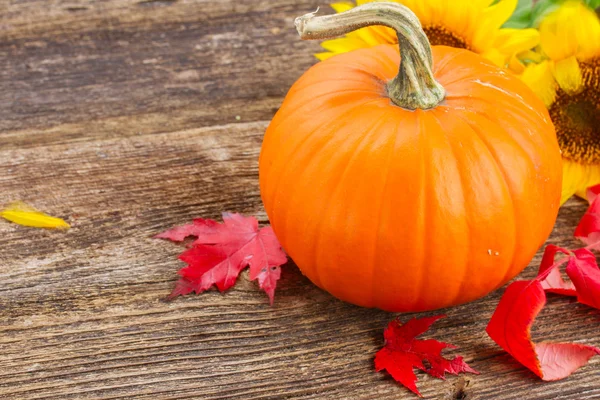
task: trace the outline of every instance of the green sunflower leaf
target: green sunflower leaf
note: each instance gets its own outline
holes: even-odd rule
[[[519,0],[518,4],[513,14],[503,26],[505,28],[525,29],[528,28],[537,28],[544,17],[549,13],[557,9],[565,0]],[[600,3],[600,0],[585,0],[589,2],[596,2]]]
[[[597,9],[600,8],[600,0],[585,0],[585,4],[589,6],[589,7],[593,9]]]
[[[534,5],[534,0],[519,0],[518,4],[514,12],[507,22],[502,26],[505,28],[523,29],[531,27],[532,13]]]
[[[533,17],[531,26],[537,28],[545,16],[560,7],[564,0],[542,0],[536,2],[532,14]]]

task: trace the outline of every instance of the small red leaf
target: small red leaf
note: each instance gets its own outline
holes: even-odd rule
[[[566,268],[566,272],[576,289],[577,297],[579,302],[595,308],[600,309],[600,271],[595,257],[593,253],[586,249],[578,249],[573,252],[574,256],[569,258],[569,262]]]
[[[384,332],[385,346],[377,352],[375,358],[375,367],[377,371],[387,370],[394,379],[421,397],[416,385],[417,378],[412,368],[417,368],[437,378],[445,379],[445,373],[456,374],[463,372],[478,373],[464,362],[463,358],[458,356],[450,360],[444,358],[441,353],[444,348],[456,348],[452,345],[431,339],[427,340],[419,340],[415,337],[428,330],[431,325],[437,320],[444,317],[443,315],[418,319],[414,318],[403,324],[397,319],[390,322]],[[428,363],[428,367],[424,366],[424,361]]]
[[[541,283],[537,280],[530,281],[516,281],[509,285],[505,292],[486,329],[489,336],[499,345],[522,364],[544,380],[556,380],[564,378],[586,363],[594,354],[600,354],[600,349],[590,346],[572,343],[542,343],[537,345],[531,341],[530,329],[535,319],[546,303],[546,296]]]
[[[569,257],[564,257],[555,263],[556,254],[560,253],[564,255],[568,255],[571,253],[566,249],[550,244],[545,248],[537,278],[545,291],[562,295],[573,296],[578,295],[572,282],[566,282],[562,277],[559,268],[560,266],[568,261]]]
[[[246,266],[250,266],[250,280],[258,279],[259,287],[267,293],[272,305],[276,286],[281,273],[280,266],[288,261],[270,225],[259,229],[257,220],[253,217],[245,217],[239,214],[223,213],[223,224],[207,219],[195,219],[193,223],[171,229],[155,237],[179,242],[190,236],[197,236],[191,247],[178,258],[189,264],[178,272],[182,277],[171,294],[171,298],[193,292],[200,293],[215,285],[221,291],[227,290],[234,285],[240,273]]]

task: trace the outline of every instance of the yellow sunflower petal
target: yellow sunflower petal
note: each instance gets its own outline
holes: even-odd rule
[[[575,55],[562,60],[552,63],[553,66],[552,71],[555,78],[560,88],[569,94],[573,94],[582,89],[583,81],[582,73]]]
[[[431,25],[435,23],[435,18],[434,14],[440,0],[433,0],[431,5],[429,1],[417,0],[398,0],[398,2],[404,5],[413,11],[420,21],[423,26]]]
[[[496,1],[494,0],[473,0],[468,3],[471,7],[472,7],[476,9],[484,9],[488,7]]]
[[[522,75],[525,70],[526,66],[533,64],[538,64],[545,60],[544,59],[543,56],[539,53],[532,50],[528,50],[515,54],[513,54],[510,58],[508,62],[508,67],[511,72],[518,75]]]
[[[494,42],[494,47],[503,53],[510,55],[515,55],[515,54],[530,50],[537,46],[540,41],[540,37],[539,32],[535,29],[500,29],[498,32]]]
[[[499,51],[498,49],[492,48],[480,54],[483,56],[483,57],[491,61],[496,65],[501,66],[503,67],[506,63],[506,56]]]
[[[545,60],[544,59],[543,55],[536,51],[531,50],[527,50],[517,55],[519,59],[520,59],[527,62],[537,63],[538,64]]]
[[[577,195],[585,199],[587,188],[600,183],[600,165],[583,165],[567,160],[563,160],[563,178],[562,189],[561,204],[573,195]]]
[[[473,48],[476,52],[480,52],[489,47],[490,47],[490,39],[495,37],[499,29],[508,19],[511,16],[517,5],[518,0],[500,0],[495,4],[484,9],[479,18],[478,23],[478,28],[473,34],[471,42]]]
[[[5,219],[14,223],[25,226],[43,228],[67,229],[71,226],[62,219],[47,215],[22,202],[18,201],[12,203],[6,208],[0,212],[0,216]]]
[[[484,13],[485,23],[490,24],[497,29],[498,29],[508,20],[515,10],[517,6],[518,0],[499,0],[497,3],[485,9]]]
[[[396,32],[392,29],[384,26],[371,26],[373,36],[379,40],[377,44],[386,43],[392,43],[394,44],[398,42],[397,36]]]
[[[366,43],[360,38],[353,35],[348,35],[348,36],[325,41],[320,44],[325,49],[331,52],[336,54],[350,51],[366,47],[368,47]]]
[[[314,54],[317,59],[321,61],[325,60],[334,56],[338,54],[337,53],[327,52],[320,52],[322,53],[318,53]]]
[[[585,59],[600,54],[600,22],[596,13],[579,1],[568,0],[564,3],[555,11],[546,16],[541,23],[539,28],[541,39],[541,48],[546,55],[553,60],[559,61],[572,56],[576,56],[581,59]]]
[[[330,4],[331,9],[332,8],[338,13],[344,12],[354,8],[354,7],[353,3],[349,2],[337,2],[339,3],[334,3]]]
[[[553,60],[560,60],[576,54],[578,46],[575,35],[575,26],[572,22],[573,20],[575,7],[579,7],[575,2],[569,1],[555,11],[549,14],[540,24],[539,28],[541,39],[541,48],[546,55]]]
[[[546,107],[550,107],[556,98],[557,85],[552,73],[552,68],[549,61],[545,61],[539,64],[531,64],[526,68],[521,77],[521,78],[543,101]]]
[[[581,28],[580,35],[580,39],[582,42],[579,47],[579,52],[577,55],[578,59],[585,60],[600,56],[600,20],[597,13],[587,8],[586,8],[577,23]]]
[[[467,41],[470,41],[477,29],[480,25],[479,21],[482,14],[488,5],[481,3],[481,5],[458,6],[454,3],[450,1],[447,5],[446,13],[438,23],[443,26],[445,26],[457,36],[463,38]]]
[[[516,54],[530,49],[536,45],[538,40],[536,30],[526,30],[500,29],[516,8],[518,0],[387,0],[403,4],[414,12],[427,32],[431,29],[438,34],[445,31],[450,35],[446,38],[437,38],[438,42],[451,42],[459,38],[470,50],[484,55],[500,66],[506,66],[510,61],[514,63]],[[336,54],[366,47],[370,47],[384,43],[397,43],[395,32],[387,27],[373,26],[350,33],[345,37],[351,41],[324,41],[324,48]],[[330,5],[338,12],[343,12],[357,6],[372,2],[377,0],[357,0],[353,2],[341,0]],[[325,54],[319,54],[318,59],[326,58]]]
[[[509,60],[508,65],[509,70],[515,74],[520,75],[525,71],[525,66],[521,61],[517,55],[513,55]]]
[[[372,47],[381,44],[381,39],[379,35],[378,36],[378,31],[377,27],[372,26],[357,30],[353,32],[358,37],[364,42],[365,42],[368,47]]]

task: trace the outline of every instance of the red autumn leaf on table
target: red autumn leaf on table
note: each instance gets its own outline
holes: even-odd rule
[[[545,249],[538,274],[538,279],[542,287],[545,291],[568,296],[576,296],[577,294],[576,290],[572,282],[566,282],[562,277],[559,268],[561,265],[568,262],[569,257],[564,257],[556,262],[555,261],[556,254],[559,253],[564,256],[570,254],[569,250],[553,245],[548,245]]]
[[[464,362],[461,355],[449,360],[441,356],[441,351],[446,348],[452,349],[457,347],[450,344],[440,342],[432,339],[426,340],[415,339],[417,336],[425,332],[437,320],[444,317],[443,315],[418,319],[414,318],[403,324],[397,319],[390,322],[384,332],[385,346],[377,352],[375,358],[375,367],[377,371],[387,370],[394,379],[421,397],[416,385],[417,378],[412,368],[417,368],[437,378],[445,379],[445,373],[456,374],[463,372],[478,373]],[[429,367],[424,366],[424,360],[428,363]]]
[[[600,271],[595,256],[589,249],[600,250],[600,185],[588,188],[587,195],[590,205],[577,227],[574,235],[585,243],[587,247],[573,251],[553,245],[548,245],[545,250],[537,277],[530,281],[517,281],[508,286],[486,329],[491,338],[516,359],[544,380],[558,380],[566,377],[580,367],[586,364],[591,357],[600,352],[596,347],[573,343],[532,343],[530,330],[534,320],[546,303],[545,291],[570,296],[577,296],[577,300],[581,303],[600,309]],[[565,271],[570,279],[569,283],[562,278],[559,266],[567,264]],[[555,260],[558,253],[560,258]]]
[[[530,330],[535,318],[543,308],[546,302],[545,292],[540,281],[545,276],[541,276],[540,280],[536,279],[529,281],[516,281],[509,285],[505,292],[486,329],[489,336],[506,351],[522,364],[544,380],[558,380],[566,377],[580,367],[586,364],[589,359],[596,354],[600,354],[600,349],[590,346],[572,343],[542,343],[536,344],[532,342]]]
[[[577,298],[579,302],[595,308],[600,309],[600,271],[594,254],[590,251],[586,249],[578,249],[573,252],[573,256],[569,257],[568,264],[566,268],[566,272],[576,289],[577,294]]]
[[[591,190],[600,189],[600,187],[595,187],[588,190],[588,199],[592,199],[591,203],[586,212],[581,219],[573,235],[578,238],[586,244],[590,249],[600,250],[600,197]]]
[[[171,294],[171,298],[193,292],[200,293],[215,285],[222,292],[235,284],[239,274],[246,266],[250,266],[250,280],[258,279],[259,287],[267,293],[272,305],[274,298],[274,292],[281,273],[280,266],[286,263],[287,259],[270,225],[259,229],[256,218],[233,213],[223,213],[223,224],[209,219],[195,219],[193,223],[173,228],[155,237],[179,242],[190,236],[196,237],[190,248],[178,257],[189,265],[178,271],[182,277]]]
[[[537,279],[545,291],[570,296],[577,296],[579,302],[590,306],[596,308],[600,309],[600,270],[593,253],[586,249],[580,249],[572,251],[552,245],[548,245],[545,250],[540,267]],[[570,282],[564,281],[559,270],[560,265],[567,263],[566,272],[570,279]],[[555,262],[554,260],[558,252],[566,256]]]
[[[600,194],[600,184],[597,185],[588,187],[586,191],[586,195],[588,203],[591,204],[594,200],[597,195]]]

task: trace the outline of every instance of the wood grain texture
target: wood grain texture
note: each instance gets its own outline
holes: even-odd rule
[[[257,163],[263,132],[291,84],[311,65],[318,44],[298,41],[292,22],[294,17],[324,4],[311,0],[140,0],[76,1],[0,0],[0,204],[21,199],[51,214],[66,218],[74,227],[66,232],[37,230],[0,222],[0,399],[410,399],[414,397],[383,373],[374,373],[372,356],[383,345],[382,330],[394,314],[355,307],[336,300],[305,280],[292,262],[285,267],[273,307],[246,275],[227,293],[212,292],[165,302],[177,278],[179,246],[150,238],[156,233],[199,216],[216,218],[226,209],[255,215],[266,224],[258,190]],[[445,311],[449,317],[438,322],[428,335],[460,346],[460,352],[481,375],[467,375],[440,381],[419,373],[419,388],[428,399],[600,399],[599,356],[567,380],[544,384],[522,368],[488,338],[484,330],[502,291],[476,302]],[[571,340],[600,346],[598,313],[564,298],[550,296],[549,305],[539,318],[533,335],[539,340]],[[573,246],[572,230],[585,209],[583,201],[571,200],[561,211],[551,242]],[[521,276],[533,277],[541,254]]]

